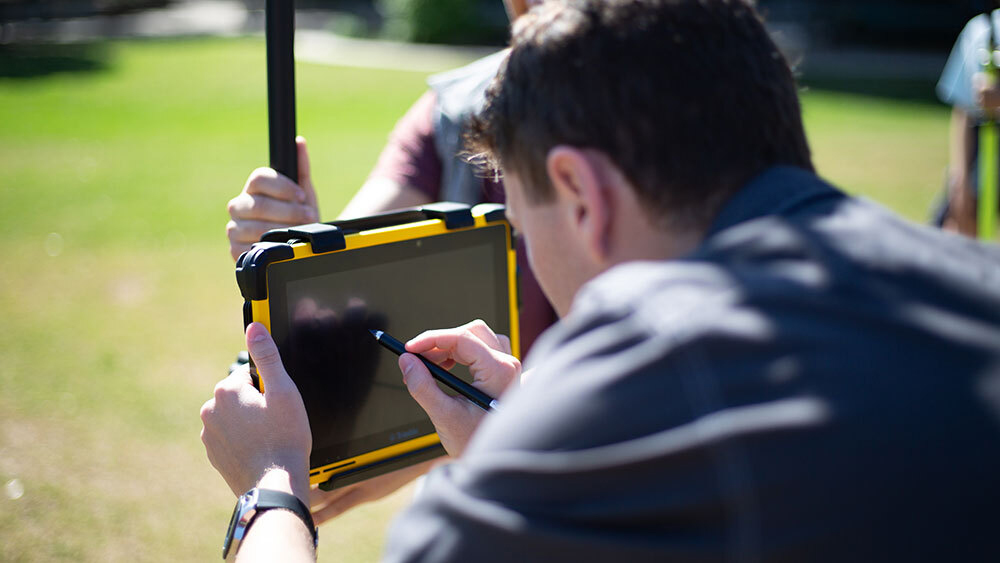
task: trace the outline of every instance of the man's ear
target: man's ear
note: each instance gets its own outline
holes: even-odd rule
[[[606,159],[594,151],[559,144],[548,152],[546,163],[548,176],[556,193],[557,200],[562,204],[578,240],[585,245],[585,249],[598,266],[604,266],[608,257],[610,242],[610,232],[613,200],[604,183]]]

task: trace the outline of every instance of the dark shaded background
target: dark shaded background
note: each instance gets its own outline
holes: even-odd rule
[[[967,20],[994,2],[986,0],[758,0],[758,7],[772,22],[792,22],[803,27],[810,37],[831,44],[860,44],[906,48],[948,48]],[[406,35],[401,38],[425,42],[469,44],[502,44],[506,38],[507,20],[500,0],[298,0],[295,6],[301,10],[326,10],[351,15],[354,23],[342,29],[361,35]],[[55,19],[118,14],[165,6],[173,0],[0,0],[0,22]],[[262,10],[264,0],[242,0],[250,10]]]

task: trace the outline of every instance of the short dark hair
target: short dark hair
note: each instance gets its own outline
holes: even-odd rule
[[[802,125],[796,85],[789,66],[769,36],[753,6],[745,0],[557,0],[543,4],[515,22],[510,55],[487,92],[487,103],[473,120],[466,136],[468,150],[481,164],[514,172],[522,179],[530,202],[549,201],[553,192],[546,173],[546,156],[552,147],[563,144],[600,150],[610,157],[635,187],[641,200],[657,218],[680,227],[706,227],[725,200],[750,179],[772,165],[786,164],[812,170],[809,148]]]

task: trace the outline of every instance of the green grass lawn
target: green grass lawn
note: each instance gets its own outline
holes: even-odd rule
[[[224,232],[225,206],[253,168],[267,163],[263,40],[233,39],[112,43],[46,52],[0,51],[0,233],[5,260],[0,277],[0,431],[0,561],[183,561],[216,559],[234,498],[203,456],[198,411],[242,343],[240,304]],[[922,220],[942,180],[946,160],[947,110],[943,106],[817,91],[804,93],[804,114],[820,173],[849,190],[871,197],[915,220]],[[298,65],[299,132],[309,139],[324,218],[332,218],[364,179],[394,122],[424,89],[424,75],[413,73]],[[321,560],[371,561],[377,557],[388,518],[408,498],[408,490],[354,511],[321,529]]]

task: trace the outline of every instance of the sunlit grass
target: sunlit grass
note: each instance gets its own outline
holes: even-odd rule
[[[0,488],[0,560],[179,561],[216,559],[233,498],[206,460],[198,436],[198,409],[242,344],[238,294],[224,234],[225,206],[253,168],[267,163],[263,42],[258,39],[110,43],[89,48],[87,69],[0,80],[0,228],[4,261],[0,274],[0,486],[17,479],[25,493],[16,500]],[[868,195],[916,219],[922,219],[941,180],[946,159],[947,109],[811,90],[804,96],[805,116],[819,171],[848,190]],[[425,88],[423,74],[302,65],[298,67],[299,131],[309,139],[324,218],[332,218],[369,172],[393,124]],[[369,561],[377,557],[388,518],[408,498],[406,490],[381,503],[355,510],[321,530],[321,557],[326,560]]]
[[[224,234],[225,206],[254,167],[267,164],[266,104],[262,40],[114,43],[99,49],[105,64],[94,70],[26,79],[0,79],[0,230],[5,265],[0,270],[0,359],[0,486],[17,479],[25,493],[15,501],[0,491],[0,560],[179,561],[216,559],[233,498],[206,460],[199,439],[199,408],[242,345],[239,296]],[[421,74],[299,65],[299,131],[309,138],[323,209],[331,216],[365,178],[394,122],[425,87]],[[367,562],[380,550],[384,523],[406,497],[405,493],[354,512],[324,531],[324,557]]]
[[[809,90],[803,97],[803,111],[817,169],[821,174],[851,193],[860,194],[880,202],[913,220],[926,221],[932,202],[942,189],[948,154],[948,110],[944,106]]]

